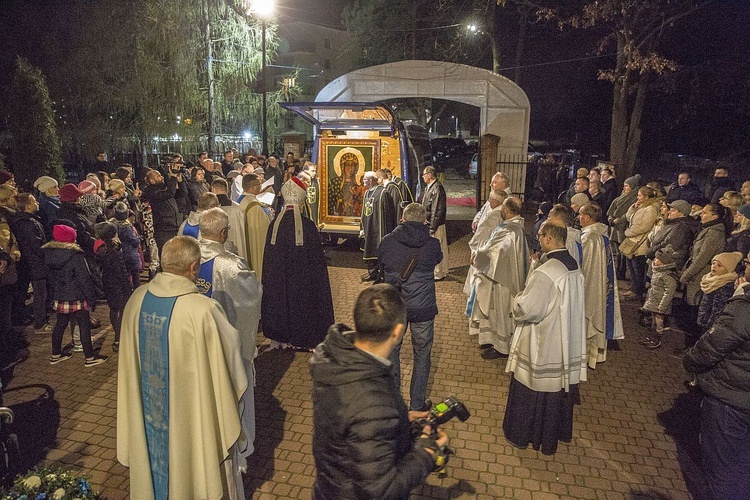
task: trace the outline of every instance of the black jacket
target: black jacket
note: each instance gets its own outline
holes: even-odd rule
[[[742,232],[730,235],[727,239],[725,248],[725,252],[740,252],[743,256],[747,256],[750,251],[750,230],[744,230]]]
[[[108,278],[102,281],[104,297],[107,301],[110,308],[119,309],[124,309],[126,303],[132,291],[132,286],[129,273],[126,269],[123,258],[123,253],[120,246],[114,247],[108,247],[100,240],[98,240],[95,255],[97,262],[102,270],[102,274]]]
[[[378,253],[378,260],[383,269],[386,282],[394,286],[400,290],[407,308],[407,321],[412,322],[422,322],[432,320],[438,313],[435,291],[434,272],[435,266],[440,263],[443,257],[439,241],[429,235],[429,227],[419,222],[406,222],[399,225],[389,234],[382,239]],[[401,275],[413,255],[417,257],[416,268],[404,283],[401,279]]]
[[[425,209],[427,213],[427,219],[431,232],[435,232],[439,226],[444,225],[446,221],[447,202],[445,189],[439,181],[435,180],[425,191],[422,200],[422,205]]]
[[[725,192],[735,190],[734,182],[728,177],[713,177],[705,192],[705,197],[710,203],[717,204]]]
[[[697,374],[698,386],[707,394],[740,411],[750,414],[750,295],[746,294],[731,298],[717,317],[712,326],[687,353],[683,360],[684,367],[688,371]]]
[[[310,361],[313,384],[313,450],[317,471],[313,492],[314,499],[383,499],[408,498],[410,491],[424,480],[433,469],[433,460],[425,450],[414,446],[411,435],[407,408],[393,381],[390,367],[353,345],[353,334],[346,325],[336,324],[331,327],[325,341],[317,347]]]
[[[176,178],[170,177],[167,182],[160,184],[150,184],[144,187],[142,194],[142,200],[149,203],[151,206],[155,233],[167,233],[172,232],[176,235],[183,218],[174,196],[177,191],[178,183]]]
[[[26,267],[29,273],[29,277],[33,281],[46,279],[47,273],[44,261],[44,254],[41,247],[47,242],[46,232],[43,224],[39,217],[33,214],[25,212],[17,212],[11,223],[11,227],[14,235],[18,243],[21,254],[21,259],[20,263],[22,267]]]
[[[676,182],[671,185],[666,197],[667,202],[671,203],[678,200],[684,200],[692,205],[703,204],[704,199],[699,187],[691,181],[684,186],[681,186]]]
[[[57,220],[68,220],[74,224],[77,235],[77,243],[88,257],[93,257],[93,247],[95,239],[95,232],[92,223],[81,206],[77,204],[68,202],[62,202],[60,208],[57,213]],[[55,225],[57,221],[52,221],[51,226]]]
[[[86,300],[90,306],[94,306],[97,300],[102,296],[101,291],[97,288],[96,283],[90,272],[82,250],[79,245],[72,243],[67,243],[52,241],[43,246],[45,264],[48,272],[48,280],[51,286],[51,299],[58,301],[72,302]]]
[[[657,251],[669,245],[672,245],[677,272],[681,272],[690,254],[693,241],[700,230],[700,221],[689,216],[673,219],[669,219],[665,222],[665,226],[659,231],[654,236],[649,249],[646,255],[648,259],[654,259]]]

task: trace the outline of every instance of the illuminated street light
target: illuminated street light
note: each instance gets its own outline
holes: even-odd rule
[[[262,38],[261,42],[262,58],[262,65],[261,69],[262,75],[262,155],[269,156],[268,143],[267,118],[267,80],[266,57],[266,22],[274,15],[275,9],[275,0],[251,0],[248,13],[260,19],[262,24]]]

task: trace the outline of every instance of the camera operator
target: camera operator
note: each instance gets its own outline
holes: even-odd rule
[[[313,409],[314,417],[313,450],[317,471],[313,494],[316,499],[404,498],[434,470],[441,450],[447,445],[448,437],[440,429],[430,438],[432,430],[428,424],[422,429],[423,435],[414,443],[410,429],[410,421],[428,417],[428,412],[409,412],[393,380],[389,356],[394,347],[402,341],[406,323],[406,308],[398,290],[390,285],[380,284],[364,289],[357,298],[354,309],[355,332],[341,324],[332,325],[324,342],[315,349],[310,362],[313,381]]]
[[[143,189],[141,200],[151,205],[154,229],[154,236],[159,252],[166,241],[175,236],[183,219],[175,198],[178,188],[178,176],[170,168],[167,181],[158,170],[149,170],[145,177],[146,185]]]
[[[182,216],[181,223],[183,219],[187,218],[190,213],[192,208],[188,186],[188,182],[191,178],[191,174],[185,166],[182,156],[176,153],[167,166],[167,171],[168,177],[177,179],[177,188],[174,196],[179,210]]]

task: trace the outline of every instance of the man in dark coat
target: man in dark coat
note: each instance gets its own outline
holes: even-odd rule
[[[729,177],[729,170],[725,167],[720,167],[715,169],[714,176],[705,191],[705,199],[714,204],[718,204],[720,199],[726,191],[735,190],[734,182]]]
[[[692,205],[698,204],[702,205],[704,200],[699,187],[694,183],[692,182],[690,174],[687,172],[680,172],[677,181],[669,186],[666,199],[669,203],[679,200],[683,200]]]
[[[427,412],[409,412],[393,381],[388,357],[392,349],[402,340],[406,322],[406,309],[398,291],[387,283],[367,287],[357,298],[354,309],[355,332],[343,324],[332,325],[324,342],[317,347],[310,362],[313,384],[313,452],[316,468],[316,477],[313,489],[313,499],[408,498],[411,490],[422,482],[434,468],[435,461],[449,438],[440,430],[436,439],[429,438],[429,427],[425,426],[422,435],[415,444],[410,433],[410,420],[426,416]]]
[[[423,179],[427,185],[422,198],[422,205],[425,209],[430,230],[430,235],[436,238],[440,241],[441,250],[443,254],[443,260],[435,267],[434,278],[437,282],[445,279],[449,269],[448,262],[448,244],[445,224],[447,211],[447,199],[445,190],[441,183],[437,180],[435,167],[428,166],[423,169]]]
[[[618,189],[616,180],[611,169],[607,168],[601,169],[600,179],[604,192],[601,202],[602,214],[607,214],[609,207],[612,203],[620,194]]]
[[[368,272],[361,280],[366,281],[374,281],[379,278],[378,267],[378,248],[382,239],[392,228],[394,216],[392,212],[392,204],[383,197],[384,186],[378,184],[378,179],[375,172],[369,171],[364,174],[364,184],[367,189],[364,196],[362,208],[360,238],[364,238],[362,248]]]
[[[177,176],[170,174],[167,183],[161,173],[156,170],[150,170],[146,175],[146,185],[143,190],[142,200],[151,206],[154,229],[154,236],[159,252],[165,243],[171,238],[176,236],[183,218],[175,200],[178,184]]]
[[[695,374],[698,387],[703,391],[704,397],[701,407],[701,462],[707,479],[710,498],[719,499],[750,498],[750,439],[750,348],[750,296],[746,293],[729,300],[710,328],[686,354],[683,360],[683,365],[687,371]]]
[[[324,340],[328,327],[334,322],[333,304],[326,262],[317,228],[311,219],[301,213],[306,197],[306,187],[296,176],[282,186],[282,194],[287,205],[268,229],[263,260],[261,313],[264,335],[272,341],[272,347],[290,347],[309,350]]]
[[[411,331],[412,346],[414,351],[414,364],[410,385],[410,410],[419,411],[426,411],[430,409],[427,403],[427,387],[431,364],[431,351],[434,335],[434,319],[438,312],[435,290],[434,269],[443,257],[438,240],[429,236],[429,228],[426,224],[426,212],[420,204],[412,203],[406,207],[403,213],[403,222],[383,238],[379,249],[378,258],[384,273],[385,281],[399,289],[405,302],[407,310],[407,321]],[[400,356],[401,342],[393,350],[390,358],[394,366],[394,378],[400,388]]]
[[[393,218],[388,222],[387,233],[389,233],[394,229],[401,219],[403,210],[402,203],[405,201],[401,191],[397,185],[388,178],[388,171],[384,169],[380,169],[376,173],[378,177],[378,183],[384,187],[384,195],[393,208],[390,211]]]

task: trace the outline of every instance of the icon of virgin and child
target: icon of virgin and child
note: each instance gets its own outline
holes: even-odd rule
[[[332,163],[329,167],[329,173],[332,174],[328,186],[328,212],[330,216],[361,217],[364,194],[367,189],[363,186],[362,178],[367,168],[365,158],[362,152],[358,149],[346,146],[336,153]]]

